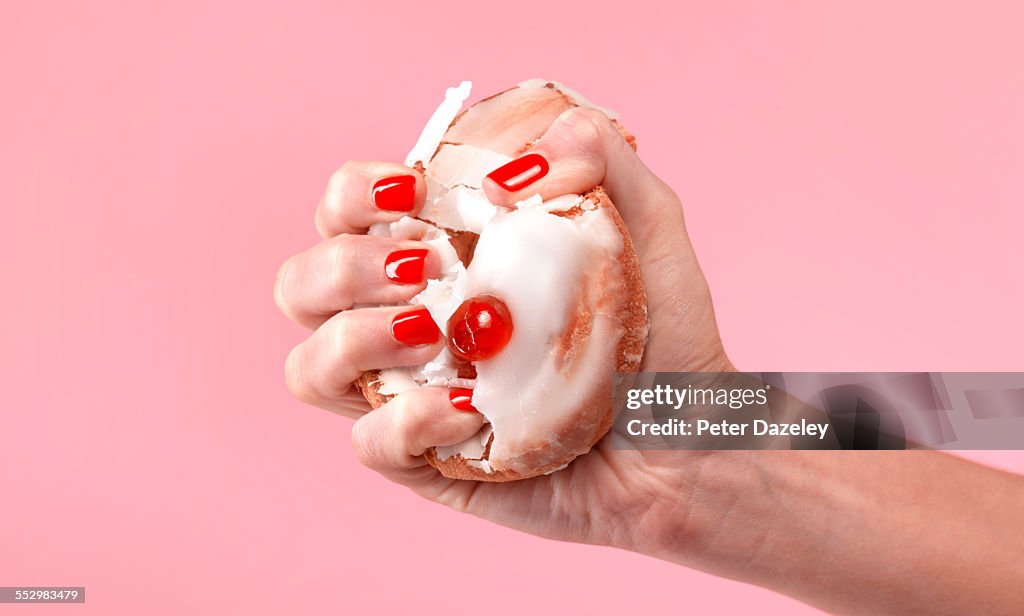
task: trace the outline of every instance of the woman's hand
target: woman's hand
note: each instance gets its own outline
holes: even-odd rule
[[[326,240],[290,260],[281,268],[276,287],[277,302],[290,318],[316,331],[287,358],[287,383],[296,397],[312,404],[358,417],[351,435],[355,450],[361,462],[428,498],[469,513],[536,534],[568,540],[636,548],[637,536],[653,534],[661,508],[674,518],[684,519],[696,475],[687,456],[670,456],[662,463],[654,463],[650,454],[611,450],[607,439],[561,472],[525,481],[494,484],[445,479],[421,457],[428,447],[461,442],[480,429],[482,417],[454,409],[444,388],[424,388],[400,395],[372,413],[355,408],[352,382],[366,370],[422,364],[437,355],[442,339],[410,345],[392,336],[391,322],[409,308],[356,308],[356,304],[406,301],[424,288],[426,279],[438,275],[438,258],[425,243],[366,236],[367,226],[415,214],[425,201],[424,179],[413,169],[388,163],[348,163],[333,175],[316,214],[316,228]],[[484,189],[494,203],[508,206],[537,192],[546,198],[603,186],[617,206],[632,235],[648,295],[651,329],[643,369],[689,371],[730,369],[716,329],[709,293],[686,234],[681,205],[675,194],[646,168],[612,122],[600,111],[580,108],[565,112],[531,150],[548,160],[551,172],[531,185],[511,193],[487,179]],[[385,261],[397,251],[423,250],[422,273],[396,282],[385,275]]]

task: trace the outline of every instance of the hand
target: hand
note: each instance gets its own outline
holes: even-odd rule
[[[383,262],[395,250],[425,249],[424,278],[438,275],[437,258],[424,243],[366,236],[371,223],[392,221],[419,210],[425,197],[424,181],[415,170],[390,163],[347,163],[332,177],[316,215],[316,226],[325,241],[288,261],[279,274],[275,294],[280,307],[292,319],[316,331],[289,355],[286,380],[295,396],[312,404],[358,417],[352,432],[353,445],[361,462],[432,500],[535,534],[591,543],[632,544],[637,530],[621,520],[656,519],[657,515],[632,515],[653,507],[685,508],[691,474],[676,460],[666,461],[665,469],[640,452],[612,451],[606,439],[562,472],[506,485],[449,480],[425,463],[422,454],[430,446],[461,442],[479,430],[482,417],[453,409],[444,388],[424,388],[398,396],[372,413],[353,408],[352,381],[366,370],[424,363],[437,353],[442,343],[408,346],[392,338],[388,324],[403,308],[352,308],[356,304],[406,301],[425,287],[422,280],[399,285],[384,276]],[[531,149],[549,160],[550,173],[532,185],[512,194],[488,179],[484,190],[494,203],[508,206],[537,192],[546,198],[603,186],[617,206],[632,235],[647,290],[651,328],[643,369],[648,370],[730,370],[716,328],[709,293],[686,234],[681,205],[675,194],[646,168],[606,115],[591,109],[573,109],[563,114]],[[406,212],[376,208],[370,192],[377,181],[398,176],[412,176],[415,186]]]

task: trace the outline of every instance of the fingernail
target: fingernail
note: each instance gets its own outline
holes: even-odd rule
[[[392,334],[397,341],[410,346],[416,346],[436,343],[440,336],[440,331],[426,308],[421,307],[401,313],[392,320],[391,327]]]
[[[549,164],[544,157],[535,153],[531,153],[509,162],[490,173],[487,177],[493,180],[506,190],[512,192],[517,191],[529,185],[543,177],[549,172]]]
[[[427,249],[396,250],[387,256],[384,268],[386,277],[393,282],[401,284],[414,284],[422,282]]]
[[[411,211],[414,206],[416,184],[415,177],[411,175],[403,175],[381,179],[373,185],[372,196],[375,205],[380,209],[391,211]]]
[[[461,411],[470,412],[479,412],[472,404],[472,396],[473,390],[464,388],[454,388],[450,390],[449,397],[451,403],[453,407]]]

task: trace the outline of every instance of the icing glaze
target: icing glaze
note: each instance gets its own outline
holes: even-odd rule
[[[614,369],[614,351],[622,334],[615,316],[618,307],[607,303],[606,297],[622,280],[618,260],[623,248],[621,234],[605,211],[589,210],[572,219],[556,216],[539,207],[521,207],[514,211],[498,214],[481,235],[473,261],[467,271],[467,295],[491,294],[503,298],[517,324],[504,351],[491,359],[475,362],[478,379],[473,398],[475,407],[487,418],[495,431],[489,459],[492,468],[503,470],[507,460],[548,445]],[[573,359],[566,362],[560,345],[572,320],[584,307],[593,313],[589,335],[577,341]]]
[[[472,86],[471,81],[462,81],[459,86],[447,89],[444,100],[435,111],[423,129],[417,142],[407,156],[404,162],[409,168],[418,162],[427,162],[436,150],[449,126],[461,110],[464,102],[470,94]]]

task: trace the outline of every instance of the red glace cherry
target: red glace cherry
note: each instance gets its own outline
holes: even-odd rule
[[[506,305],[499,298],[489,295],[479,295],[463,302],[456,310],[448,322],[448,347],[453,355],[465,361],[473,361],[484,360],[495,356],[506,346],[511,337],[513,329],[512,318]]]

